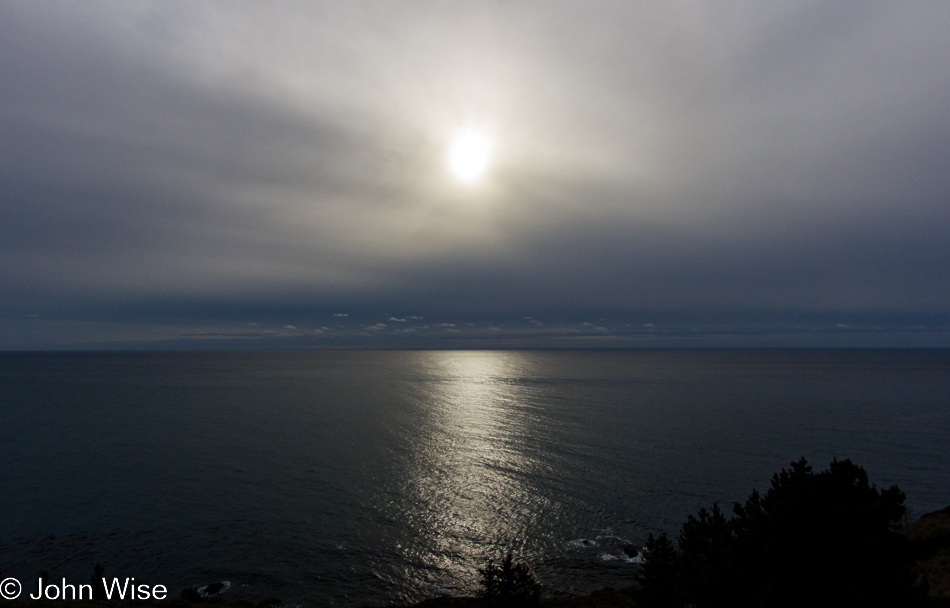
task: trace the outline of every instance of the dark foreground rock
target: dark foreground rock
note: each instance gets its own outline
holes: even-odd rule
[[[907,526],[907,534],[913,545],[917,562],[919,581],[926,581],[929,587],[929,597],[950,603],[950,505],[942,510],[927,514]]]

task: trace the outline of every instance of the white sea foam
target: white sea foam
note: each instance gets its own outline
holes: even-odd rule
[[[631,564],[643,564],[644,560],[641,553],[635,556],[630,557],[625,554],[616,555],[607,553],[601,553],[599,557],[604,561],[620,561]]]

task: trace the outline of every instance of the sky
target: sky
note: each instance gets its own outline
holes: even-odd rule
[[[0,350],[165,348],[950,347],[950,2],[598,2],[594,1],[404,2],[97,1],[0,2]],[[479,133],[491,144],[486,169],[476,180],[460,180],[449,167],[450,146],[463,128]]]

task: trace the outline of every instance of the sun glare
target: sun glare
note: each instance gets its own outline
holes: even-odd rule
[[[458,132],[453,140],[449,153],[449,164],[452,171],[460,180],[467,182],[475,181],[484,173],[488,165],[490,153],[490,143],[487,137],[480,131],[473,129],[463,129]]]

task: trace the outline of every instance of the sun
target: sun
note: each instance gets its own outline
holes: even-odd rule
[[[449,152],[449,166],[456,177],[464,182],[473,182],[483,175],[488,166],[491,149],[490,141],[484,133],[476,129],[466,128],[458,131],[453,140]]]

